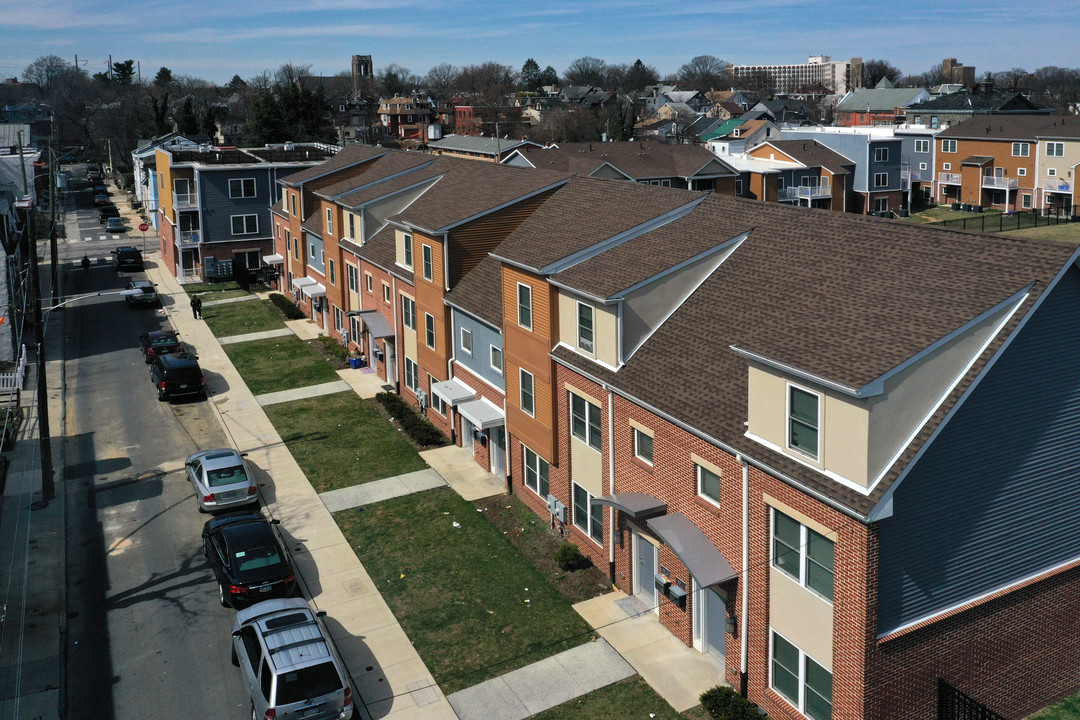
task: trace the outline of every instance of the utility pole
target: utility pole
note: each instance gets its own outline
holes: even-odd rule
[[[19,164],[22,176],[22,180],[24,195],[28,195],[29,193],[23,151],[22,131],[17,131],[18,146],[19,154]]]
[[[58,242],[56,188],[57,182],[57,158],[55,140],[56,127],[53,123],[48,150],[49,156],[49,176],[50,190],[49,194],[50,210],[50,229],[49,233],[50,245],[52,304],[56,304],[59,296],[58,265]]]
[[[53,472],[46,372],[46,360],[41,302],[40,276],[38,260],[35,210],[31,207],[28,226],[31,275],[33,287],[32,300],[33,325],[35,329],[37,381],[37,402],[38,408],[40,461],[42,472],[42,500],[47,503],[55,498]]]

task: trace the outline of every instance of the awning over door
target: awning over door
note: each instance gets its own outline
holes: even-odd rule
[[[326,294],[326,287],[322,283],[315,282],[306,284],[301,288],[301,292],[306,296],[311,298],[324,297]]]
[[[457,410],[459,414],[479,429],[484,430],[506,424],[503,410],[490,401],[484,398],[479,398],[458,405]]]
[[[458,405],[463,401],[475,399],[477,391],[465,384],[457,378],[452,378],[449,380],[432,383],[431,388],[431,392],[441,398],[447,403],[451,405]]]
[[[263,255],[262,259],[264,263],[272,265],[277,264],[283,264],[284,260],[283,256],[279,254]]]
[[[358,314],[361,319],[366,330],[370,333],[373,338],[380,339],[394,336],[394,332],[389,323],[383,315],[376,310],[360,311]]]
[[[306,286],[315,284],[317,282],[311,278],[305,277],[294,277],[292,281],[292,286],[294,289],[301,290]]]
[[[641,518],[665,513],[667,509],[666,503],[646,494],[634,492],[623,492],[592,499],[592,504],[610,506],[635,518]]]
[[[724,556],[708,537],[682,513],[672,513],[647,520],[648,528],[669,547],[688,569],[700,587],[706,587],[727,581],[738,576]]]

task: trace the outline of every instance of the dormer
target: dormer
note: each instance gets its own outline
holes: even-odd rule
[[[396,264],[401,267],[411,272],[414,268],[414,246],[412,233],[401,228],[395,228],[395,250]]]
[[[887,372],[857,388],[740,346],[731,348],[748,360],[746,436],[851,488],[868,493],[887,472],[994,339],[1026,298],[1026,289],[952,332]]]

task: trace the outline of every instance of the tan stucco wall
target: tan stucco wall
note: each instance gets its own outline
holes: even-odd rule
[[[577,347],[577,311],[578,297],[566,292],[558,292],[558,337],[555,339],[575,348],[584,354],[612,366],[616,365],[618,361],[617,331],[618,319],[615,306],[602,305],[585,302],[593,307],[594,327],[594,353],[588,353]]]
[[[771,627],[801,649],[827,670],[832,672],[833,652],[832,642],[833,624],[833,607],[829,602],[807,589],[802,587],[786,574],[774,568],[770,568],[769,581],[769,618]]]

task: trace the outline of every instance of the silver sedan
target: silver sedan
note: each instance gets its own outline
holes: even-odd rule
[[[194,489],[200,513],[229,509],[258,502],[258,489],[247,462],[242,458],[247,455],[232,449],[215,449],[198,452],[187,458],[186,465],[188,478]]]

